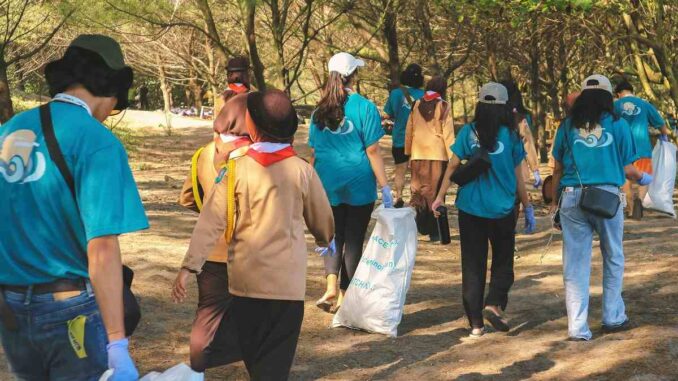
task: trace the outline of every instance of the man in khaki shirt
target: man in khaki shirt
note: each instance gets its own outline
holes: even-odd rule
[[[177,302],[186,297],[186,283],[189,272],[200,272],[216,242],[226,233],[232,232],[228,255],[229,291],[234,297],[232,310],[238,334],[237,340],[246,366],[253,380],[287,379],[292,364],[303,317],[306,284],[307,250],[304,223],[315,238],[318,246],[329,247],[334,234],[334,224],[331,207],[315,170],[295,154],[291,144],[298,123],[295,110],[286,94],[277,90],[248,94],[246,120],[248,131],[253,142],[246,154],[235,159],[221,179],[211,190],[194,230],[189,248],[176,281],[173,296]],[[227,223],[233,214],[232,227]],[[229,205],[235,208],[229,215]]]
[[[196,276],[198,287],[198,306],[190,337],[190,361],[192,369],[200,373],[207,369],[241,360],[240,352],[236,343],[237,337],[232,320],[230,310],[233,298],[228,289],[227,260],[228,246],[222,234],[212,249],[201,273]],[[218,175],[217,168],[232,154],[237,155],[239,150],[245,150],[250,143],[245,122],[247,95],[241,94],[230,98],[214,123],[214,140],[198,151],[193,157],[190,170],[179,197],[179,204],[200,213],[206,195],[210,193]]]

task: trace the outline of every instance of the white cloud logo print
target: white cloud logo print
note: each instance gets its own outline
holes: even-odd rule
[[[39,145],[35,142],[36,136],[34,132],[30,130],[16,130],[0,140],[1,151],[0,152],[0,173],[5,181],[9,183],[27,183],[39,180],[44,175],[46,167],[46,162],[44,154],[36,150]]]
[[[621,113],[624,115],[631,116],[635,116],[640,114],[641,110],[637,105],[632,102],[626,102],[622,104],[622,109]]]
[[[351,120],[344,117],[344,118],[338,128],[334,131],[328,129],[329,132],[336,135],[346,135],[351,133],[355,130],[354,125]]]

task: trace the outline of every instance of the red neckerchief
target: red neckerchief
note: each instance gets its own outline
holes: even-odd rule
[[[426,91],[426,92],[423,98],[426,101],[431,101],[437,99],[441,99],[441,95],[438,93],[434,91]]]
[[[241,137],[233,142],[235,149],[241,148],[241,147],[250,145],[252,143],[249,137]]]
[[[249,89],[248,87],[241,83],[229,83],[228,86],[228,88],[238,94],[244,93],[248,91]]]
[[[247,155],[252,158],[256,161],[262,166],[267,167],[283,160],[291,157],[296,156],[296,153],[291,145],[279,151],[269,153],[261,152],[255,150],[251,148],[247,151]]]

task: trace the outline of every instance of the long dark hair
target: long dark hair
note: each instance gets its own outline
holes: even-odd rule
[[[614,112],[614,108],[613,97],[611,93],[605,90],[599,89],[588,89],[581,92],[574,104],[571,110],[572,123],[571,126],[577,128],[583,128],[589,131],[594,129],[599,123],[604,114],[607,113],[618,119]]]
[[[344,118],[344,105],[349,95],[344,86],[353,78],[357,71],[355,71],[346,78],[337,72],[332,71],[329,75],[328,79],[323,89],[321,98],[313,115],[313,121],[317,124],[319,129],[328,128],[333,131],[336,131]]]
[[[517,129],[510,106],[501,104],[490,104],[478,102],[476,106],[474,121],[476,132],[477,132],[480,146],[492,152],[496,146],[498,133],[501,126],[507,126],[511,133],[518,134]]]
[[[428,122],[432,120],[434,116],[436,107],[439,102],[442,102],[442,100],[435,99],[430,101],[427,101],[422,98],[419,102],[418,106],[418,110],[424,119],[424,120]],[[444,101],[447,84],[445,80],[442,76],[436,76],[429,80],[426,86],[426,91],[432,91],[436,92],[441,95],[441,97]]]
[[[522,120],[527,118],[530,112],[524,105],[523,100],[522,94],[517,84],[512,80],[505,80],[500,83],[506,87],[509,99],[508,100],[507,105],[513,114],[516,125],[519,125]]]

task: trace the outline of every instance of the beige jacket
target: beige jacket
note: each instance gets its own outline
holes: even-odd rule
[[[419,110],[419,105],[421,101],[417,101],[414,105],[407,124],[405,142],[405,154],[410,156],[410,160],[434,160],[447,161],[452,157],[451,146],[454,141],[454,132],[452,114],[448,103],[443,101],[438,103],[435,109],[434,116],[430,121],[426,121]]]
[[[532,172],[539,169],[539,163],[534,138],[527,122],[524,118],[519,124],[519,132],[523,140],[524,146],[526,153],[526,160],[522,162],[522,166],[523,176],[525,181],[529,181]]]
[[[233,237],[228,253],[229,290],[234,295],[253,298],[284,300],[304,300],[306,286],[307,250],[304,223],[307,225],[318,246],[327,247],[334,235],[334,224],[332,210],[322,185],[314,169],[301,158],[292,157],[266,167],[262,166],[249,156],[244,156],[236,160],[235,181],[236,219]],[[213,187],[196,225],[182,266],[195,271],[199,271],[226,229],[227,203],[227,179],[221,181]]]

